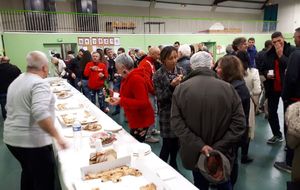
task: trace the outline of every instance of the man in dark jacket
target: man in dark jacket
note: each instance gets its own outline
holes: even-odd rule
[[[297,48],[296,49],[290,56],[288,62],[288,64],[284,81],[282,94],[282,98],[284,102],[284,107],[286,112],[287,107],[292,104],[296,102],[300,101],[300,27],[295,30],[294,36],[294,40]],[[294,151],[287,145],[286,155],[285,160],[284,162],[275,162],[274,166],[280,170],[289,172],[291,171],[293,156],[294,158]],[[284,130],[286,136],[287,129],[285,124],[285,126]]]
[[[256,110],[256,113],[260,113],[258,112],[259,110],[258,110],[259,108],[262,113],[263,111],[265,115],[265,118],[268,118],[268,114],[266,100],[267,102],[265,95],[265,88],[263,84],[266,79],[263,73],[264,57],[266,53],[267,52],[271,49],[273,45],[271,40],[266,40],[264,46],[264,48],[256,54],[255,60],[256,66],[259,72],[261,84],[262,84],[262,92],[260,96],[260,100],[259,105]]]
[[[279,101],[281,96],[283,83],[285,75],[285,71],[287,67],[288,59],[291,54],[295,49],[295,47],[290,45],[289,43],[285,42],[283,36],[281,32],[275,32],[271,35],[273,46],[265,55],[264,60],[263,72],[266,78],[266,80],[264,83],[266,93],[266,97],[268,100],[268,111],[269,115],[268,119],[273,135],[274,136],[267,141],[268,144],[275,144],[283,141],[282,132],[281,134],[279,120],[277,112]]]
[[[78,54],[75,58],[71,59],[69,64],[67,64],[67,70],[69,74],[69,80],[71,85],[78,90],[80,90],[80,86],[79,88],[78,83],[79,82],[81,77],[80,66],[80,61],[83,55],[84,50],[82,49],[81,48],[78,52]]]
[[[208,190],[209,183],[202,175],[196,165],[200,155],[202,154],[209,156],[210,151],[217,150],[223,153],[229,160],[232,168],[236,155],[236,145],[240,141],[245,129],[245,118],[241,101],[235,90],[230,84],[218,79],[215,72],[210,69],[212,62],[212,57],[206,52],[198,52],[191,57],[191,65],[192,71],[188,77],[175,89],[172,100],[171,117],[171,127],[174,131],[175,135],[179,137],[180,143],[180,153],[183,165],[185,168],[193,171],[194,180],[195,186],[202,190]],[[219,188],[228,189],[232,189],[232,183],[228,181],[217,185]],[[235,168],[231,171],[237,171]]]
[[[16,66],[9,63],[10,60],[9,59],[7,56],[3,56],[5,57],[0,58],[0,74],[1,72],[0,79],[0,101],[2,113],[2,116],[5,121],[6,117],[6,110],[5,108],[7,96],[7,91],[8,87],[21,73],[20,69]]]

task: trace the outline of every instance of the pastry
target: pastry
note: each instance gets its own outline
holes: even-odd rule
[[[66,108],[66,103],[61,103],[63,104],[57,104],[57,109],[60,110],[65,110]]]
[[[140,187],[140,190],[156,190],[156,185],[153,183],[149,183],[151,184],[148,184],[144,186]]]
[[[91,152],[89,161],[90,165],[103,162],[110,161],[117,159],[117,155],[116,151],[112,149],[108,149],[103,152],[92,153]]]
[[[66,115],[61,115],[62,118],[65,125],[70,125],[74,124],[75,120],[74,116],[73,115],[65,114]]]
[[[92,131],[96,131],[101,129],[103,127],[98,123],[90,123],[82,126],[84,130]]]
[[[127,167],[129,166],[123,166],[119,167],[105,171],[96,173],[89,173],[85,175],[84,179],[87,180],[92,179],[96,179],[100,178],[102,182],[112,181],[113,183],[117,183],[121,181],[121,177],[125,176],[129,176],[129,175],[137,177],[142,175],[142,174],[138,169]]]

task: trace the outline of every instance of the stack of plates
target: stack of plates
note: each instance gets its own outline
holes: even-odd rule
[[[133,156],[138,157],[142,154],[144,155],[142,156],[146,156],[150,154],[151,152],[151,146],[147,144],[143,143],[139,143],[135,144],[131,146],[132,148],[132,152]]]
[[[119,125],[117,125],[113,124],[108,126],[106,125],[103,127],[104,131],[116,133],[122,130],[123,128]]]

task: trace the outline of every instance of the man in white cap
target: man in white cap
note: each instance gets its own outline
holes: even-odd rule
[[[197,53],[192,56],[190,61],[192,70],[190,74],[181,84],[177,86],[173,94],[171,114],[171,127],[179,138],[180,142],[180,153],[183,165],[185,168],[193,171],[194,180],[195,186],[202,190],[208,190],[209,186],[209,181],[200,173],[199,168],[196,167],[198,159],[201,154],[208,156],[212,150],[217,150],[224,154],[228,159],[230,163],[232,171],[236,172],[237,168],[233,168],[236,157],[236,146],[244,132],[245,118],[241,102],[238,95],[230,84],[220,80],[210,68],[212,64],[212,56],[208,53],[203,51]],[[216,185],[218,189],[228,190],[233,188],[230,180],[227,181]]]
[[[7,94],[7,102],[6,106],[7,112],[7,119],[5,120],[4,127],[3,140],[14,157],[19,161],[22,168],[21,183],[21,189],[40,190],[54,190],[55,168],[55,162],[52,145],[52,138],[56,140],[57,144],[62,148],[68,147],[63,137],[59,134],[54,125],[54,121],[55,117],[54,112],[55,97],[50,90],[50,86],[48,82],[44,80],[48,74],[48,60],[46,55],[39,51],[33,51],[28,54],[26,58],[27,64],[27,71],[15,79],[9,86]]]

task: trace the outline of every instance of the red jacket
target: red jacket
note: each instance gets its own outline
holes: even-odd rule
[[[122,79],[122,83],[120,91],[120,104],[123,108],[130,128],[146,128],[150,126],[154,123],[154,111],[152,106],[149,100],[147,87],[148,83],[147,79],[145,79],[144,72],[142,69],[137,68],[130,72],[127,77]]]
[[[85,65],[84,74],[87,78],[88,76],[88,87],[93,90],[97,90],[103,87],[104,87],[104,83],[108,76],[108,72],[105,63],[101,63],[88,62],[86,66]],[[98,66],[98,68],[97,70],[93,70],[90,68],[94,66]],[[103,73],[104,75],[104,77],[102,78],[99,77],[99,73]]]
[[[139,64],[138,68],[139,68],[143,69],[146,75],[151,83],[149,84],[151,84],[148,89],[148,92],[154,95],[154,87],[152,78],[154,73],[155,73],[156,70],[155,69],[154,63],[155,61],[152,57],[148,56],[146,56]]]

